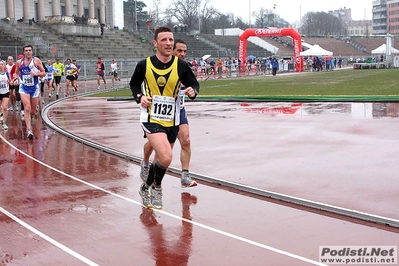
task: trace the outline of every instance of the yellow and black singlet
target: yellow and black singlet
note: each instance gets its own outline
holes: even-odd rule
[[[152,122],[160,124],[163,126],[167,127],[179,125],[180,121],[180,101],[176,101],[178,96],[181,83],[178,73],[178,65],[177,67],[178,58],[174,57],[173,63],[167,68],[163,69],[159,69],[154,66],[149,58],[146,59],[146,70],[144,82],[144,94],[152,98],[152,102],[142,115],[141,122]]]
[[[165,63],[161,62],[155,55],[140,61],[137,65],[130,81],[130,86],[133,96],[137,102],[137,95],[142,94],[152,98],[152,102],[148,108],[144,108],[140,106],[141,110],[140,121],[142,123],[150,122],[151,123],[157,123],[165,127],[179,126],[180,120],[180,102],[178,96],[182,82],[187,87],[191,87],[199,92],[199,84],[193,72],[186,62],[172,55],[170,62]]]

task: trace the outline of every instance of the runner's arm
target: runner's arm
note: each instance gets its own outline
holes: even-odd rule
[[[46,74],[46,72],[40,59],[36,58],[35,59],[35,64],[39,70],[39,72],[30,72],[34,75],[32,76],[44,77]]]
[[[146,65],[145,60],[141,60],[137,65],[130,81],[130,88],[132,92],[132,94],[137,103],[140,103],[141,98],[143,95],[143,93],[141,89],[142,82],[144,81],[145,75],[145,71]]]
[[[20,60],[19,60],[15,63],[14,76],[14,80],[13,78],[14,85],[17,85],[19,80],[20,74]]]
[[[190,99],[194,100],[198,94],[199,92],[200,85],[195,76],[189,65],[184,61],[180,59],[179,58],[178,66],[178,70],[179,78],[180,76],[182,82],[186,87],[186,95],[188,95]],[[192,89],[194,93],[191,92],[191,88]]]

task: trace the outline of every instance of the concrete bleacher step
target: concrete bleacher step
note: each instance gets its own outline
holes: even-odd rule
[[[305,37],[307,38],[304,38],[306,43],[308,43],[312,45],[317,44],[321,46],[323,48],[327,50],[332,51],[334,56],[363,56],[361,57],[367,56],[367,54],[360,50],[352,46],[345,40],[326,37],[318,37],[320,38],[314,37],[315,38],[309,37]]]

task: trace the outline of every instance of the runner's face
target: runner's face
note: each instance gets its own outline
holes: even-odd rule
[[[5,72],[5,63],[4,65],[3,61],[0,61],[0,72]]]
[[[169,32],[162,32],[158,34],[157,39],[158,40],[154,40],[154,45],[157,49],[157,53],[158,53],[163,56],[170,56],[172,53],[173,46],[174,42],[173,33]]]
[[[176,43],[176,46],[174,50],[173,49],[173,54],[181,59],[183,59],[183,61],[186,57],[187,52],[187,48],[186,44],[180,43]]]
[[[13,65],[13,61],[14,62],[12,57],[8,57],[7,60],[7,61],[10,66]]]
[[[25,58],[30,59],[32,57],[33,51],[31,47],[28,47],[24,48],[24,54]]]

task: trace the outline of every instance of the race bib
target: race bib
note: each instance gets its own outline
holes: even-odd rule
[[[8,91],[8,85],[6,81],[1,81],[0,84],[0,94],[6,94]]]
[[[53,75],[51,72],[48,72],[47,74],[47,78],[51,79]]]
[[[22,76],[23,84],[26,86],[34,86],[34,81],[33,76],[29,75],[24,75]]]
[[[7,82],[3,81],[1,81],[0,84],[0,89],[6,89],[7,87]]]
[[[185,93],[184,95],[185,91],[185,88],[183,91],[182,87],[179,92],[180,110],[181,109],[185,108],[184,107],[185,97]]]
[[[61,74],[61,70],[59,69],[55,69],[55,74],[58,74],[56,75]]]
[[[168,121],[172,121],[172,120],[174,116],[175,108],[175,99],[172,97],[170,97],[155,95],[152,99],[151,118],[155,120]]]

